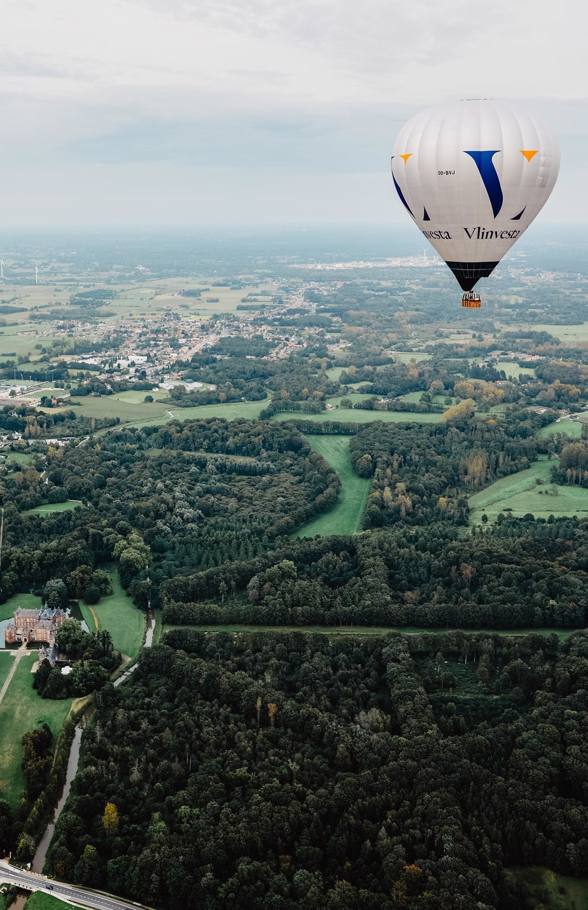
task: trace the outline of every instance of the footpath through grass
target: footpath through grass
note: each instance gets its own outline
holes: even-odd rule
[[[145,628],[145,614],[136,607],[130,597],[122,587],[118,571],[114,570],[110,573],[113,593],[102,599],[90,609],[87,605],[81,605],[82,613],[90,631],[94,631],[96,627],[93,614],[97,617],[100,628],[106,628],[111,634],[114,647],[126,656],[134,658],[140,650],[143,640]]]
[[[360,529],[364,509],[370,486],[370,479],[358,477],[353,469],[349,447],[350,437],[341,435],[318,435],[306,437],[311,447],[321,455],[337,473],[341,482],[341,487],[336,504],[329,511],[314,518],[295,533],[296,537],[312,537],[316,535],[351,535]]]
[[[1,689],[13,665],[13,662],[15,658],[13,651],[4,651],[0,651],[0,689]]]
[[[0,793],[12,806],[16,807],[24,790],[24,778],[21,765],[22,761],[22,736],[45,721],[57,738],[73,701],[69,699],[59,700],[41,699],[33,688],[33,676],[31,669],[37,658],[37,652],[31,652],[22,657],[3,701],[0,705]]]
[[[469,498],[470,515],[470,524],[479,524],[484,512],[492,522],[501,512],[514,517],[521,517],[530,512],[537,518],[576,516],[581,517],[588,517],[588,489],[567,485],[555,484],[551,482],[551,470],[554,460],[543,460],[537,462],[527,469],[502,478]]]

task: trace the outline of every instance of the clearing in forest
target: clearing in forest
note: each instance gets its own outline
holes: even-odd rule
[[[102,598],[91,610],[85,604],[81,604],[82,614],[90,631],[94,631],[96,627],[92,613],[97,616],[100,628],[107,629],[110,633],[115,648],[128,657],[133,658],[137,655],[143,642],[145,627],[145,614],[135,606],[131,598],[122,587],[118,572],[114,570],[111,573],[112,594]]]
[[[321,455],[336,472],[341,482],[341,487],[337,501],[333,508],[308,522],[296,532],[296,537],[311,537],[317,535],[346,535],[355,533],[360,529],[364,509],[370,486],[370,479],[358,477],[353,469],[349,445],[351,437],[342,435],[319,435],[306,437],[312,448]]]
[[[470,514],[470,524],[479,524],[484,512],[492,522],[501,513],[514,517],[521,517],[527,514],[533,514],[536,518],[561,517],[571,516],[588,517],[588,490],[577,486],[555,484],[551,482],[551,470],[554,460],[542,460],[535,463],[529,468],[500,479],[486,488],[471,496],[469,500]]]
[[[378,421],[389,423],[439,423],[442,418],[441,413],[415,412],[372,410],[352,408],[342,408],[338,407],[327,411],[311,414],[300,412],[279,412],[271,419],[277,421],[283,421],[300,420],[320,423],[329,422],[354,423],[366,423]]]

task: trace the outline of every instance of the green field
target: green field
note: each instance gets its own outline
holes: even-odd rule
[[[2,650],[0,653],[0,690],[8,675],[13,664],[14,656],[14,652]]]
[[[19,593],[14,595],[4,603],[0,605],[0,621],[10,618],[17,608],[30,609],[41,609],[42,603],[40,598],[31,593]]]
[[[32,455],[26,452],[14,451],[10,451],[5,455],[7,463],[17,464],[21,466],[28,466],[33,463],[34,459]]]
[[[111,576],[113,594],[103,598],[92,609],[97,617],[100,627],[108,630],[111,634],[115,648],[128,657],[134,658],[140,649],[143,641],[145,626],[145,615],[133,604],[132,600],[122,587],[119,576],[117,571],[112,571]],[[82,613],[91,632],[96,629],[91,610],[85,605],[81,605]]]
[[[377,421],[388,423],[437,423],[441,421],[441,413],[425,413],[367,410],[338,408],[329,411],[321,412],[317,414],[303,414],[299,412],[281,412],[275,415],[272,419],[277,421],[300,420],[322,423],[331,421],[347,423],[367,423]]]
[[[547,332],[568,345],[574,347],[580,344],[588,342],[588,322],[568,325],[552,324],[533,324],[532,329],[536,332]],[[520,329],[529,330],[529,324],[520,324],[518,325],[509,325],[507,330],[512,331]]]
[[[511,872],[526,889],[528,905],[545,910],[588,910],[588,879],[561,875],[542,867],[513,868]]]
[[[508,378],[517,378],[520,376],[529,375],[533,376],[535,373],[535,368],[520,366],[517,363],[509,361],[498,361],[495,365],[496,369],[500,371],[504,371]]]
[[[109,396],[86,396],[70,399],[76,413],[90,418],[119,417],[121,424],[139,427],[150,425],[161,425],[175,419],[180,420],[220,417],[228,419],[243,418],[253,419],[258,417],[262,409],[267,406],[268,401],[244,401],[185,407],[178,407],[166,396],[164,400],[157,400],[145,403],[144,398],[149,392],[136,393],[132,392]],[[162,393],[156,393],[158,399]]]
[[[69,511],[82,505],[81,500],[67,500],[63,502],[53,503],[45,503],[31,509],[25,511],[23,514],[31,515],[35,514],[40,515],[45,515],[58,512]]]
[[[347,390],[343,395],[331,397],[326,399],[326,402],[336,408],[339,408],[342,400],[346,399],[350,400],[353,404],[376,397],[374,395],[365,393],[358,392],[350,388],[348,392]]]
[[[39,891],[32,894],[27,901],[25,905],[26,910],[70,910],[74,905],[65,902],[55,897]]]
[[[409,363],[412,361],[418,362],[431,359],[432,355],[428,353],[422,352],[400,351],[391,351],[390,354],[396,360],[402,363]]]
[[[323,435],[307,437],[309,443],[336,471],[341,482],[341,488],[337,502],[331,510],[314,518],[296,532],[296,537],[311,537],[317,535],[353,534],[360,528],[363,513],[370,486],[370,479],[359,477],[353,470],[349,446],[350,438],[342,435]]]
[[[41,699],[33,688],[33,676],[31,669],[37,657],[36,652],[30,652],[20,660],[18,667],[0,707],[0,791],[10,804],[16,807],[24,789],[24,778],[21,765],[22,759],[22,738],[25,733],[46,721],[54,735],[58,735],[72,704],[72,699],[57,700]]]
[[[564,434],[572,438],[581,438],[582,424],[578,419],[563,418],[540,429],[536,435],[540,438],[547,438],[554,435],[560,434]]]
[[[445,628],[401,626],[386,627],[356,626],[293,626],[285,625],[281,626],[237,624],[221,625],[186,625],[182,626],[166,625],[164,631],[175,629],[188,629],[208,633],[223,633],[242,634],[265,633],[287,633],[320,634],[332,636],[379,636],[394,633],[413,635],[430,634],[445,635],[453,631],[459,631],[465,634],[486,634],[513,637],[532,634],[541,635],[548,635],[555,634],[559,639],[564,640],[579,630],[539,628],[531,628],[507,630],[472,629],[462,629],[458,630]]]
[[[483,513],[492,521],[502,512],[517,518],[529,513],[537,517],[546,518],[552,515],[559,517],[567,516],[588,517],[588,490],[572,486],[553,484],[550,479],[553,460],[543,460],[535,463],[530,468],[501,479],[469,498],[470,524],[479,524]]]

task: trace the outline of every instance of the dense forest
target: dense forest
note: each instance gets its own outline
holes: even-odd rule
[[[439,523],[423,528],[402,528],[365,535],[296,542],[249,561],[232,563],[220,568],[168,580],[162,585],[163,620],[175,625],[241,623],[306,626],[317,625],[343,625],[485,628],[582,628],[588,623],[588,525],[575,519],[528,521],[506,519],[489,529],[464,538],[454,526]]]
[[[244,421],[209,420],[136,430],[128,429],[102,438],[92,437],[83,445],[50,451],[44,473],[34,467],[3,477],[1,498],[6,507],[6,531],[2,583],[3,596],[41,584],[53,577],[57,565],[65,575],[84,565],[94,566],[117,559],[117,543],[128,541],[127,554],[119,560],[123,583],[128,588],[134,579],[140,589],[149,569],[155,589],[162,578],[257,555],[317,512],[324,511],[335,502],[340,483],[336,474],[296,430],[283,426]],[[60,502],[69,499],[83,501],[83,508],[48,516],[29,515],[27,510],[44,502]]]
[[[581,632],[562,644],[555,635],[514,638],[457,633],[339,641],[303,635],[211,636],[181,631],[169,633],[165,644],[144,655],[132,686],[103,689],[97,696],[97,721],[85,735],[83,765],[51,849],[49,867],[55,874],[162,907],[294,910],[457,910],[516,910],[523,905],[508,865],[541,864],[567,873],[583,873],[588,861],[587,765],[583,748],[588,712],[588,641]]]

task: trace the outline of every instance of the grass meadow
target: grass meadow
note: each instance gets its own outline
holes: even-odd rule
[[[327,512],[312,519],[296,532],[296,537],[311,537],[317,535],[351,535],[360,529],[364,509],[370,486],[370,479],[359,477],[353,470],[349,447],[350,437],[339,435],[307,436],[308,443],[336,470],[341,482],[341,488],[337,502],[334,507]]]
[[[112,571],[111,578],[113,593],[101,599],[98,604],[89,609],[87,605],[81,604],[82,614],[90,630],[94,631],[97,627],[93,616],[97,618],[99,628],[104,628],[110,631],[115,648],[127,657],[134,658],[142,646],[145,628],[145,614],[138,609],[123,588],[117,571]]]
[[[33,688],[33,675],[31,670],[37,658],[36,652],[31,651],[20,660],[0,708],[0,791],[12,806],[16,807],[24,790],[24,778],[22,768],[22,738],[25,733],[46,722],[56,738],[72,705],[72,699],[57,700],[41,699]]]
[[[552,460],[542,460],[533,464],[530,468],[500,479],[486,488],[471,496],[469,500],[471,524],[479,524],[484,512],[492,522],[501,512],[517,518],[529,513],[539,518],[572,516],[588,517],[588,490],[573,486],[553,484],[551,480]]]

